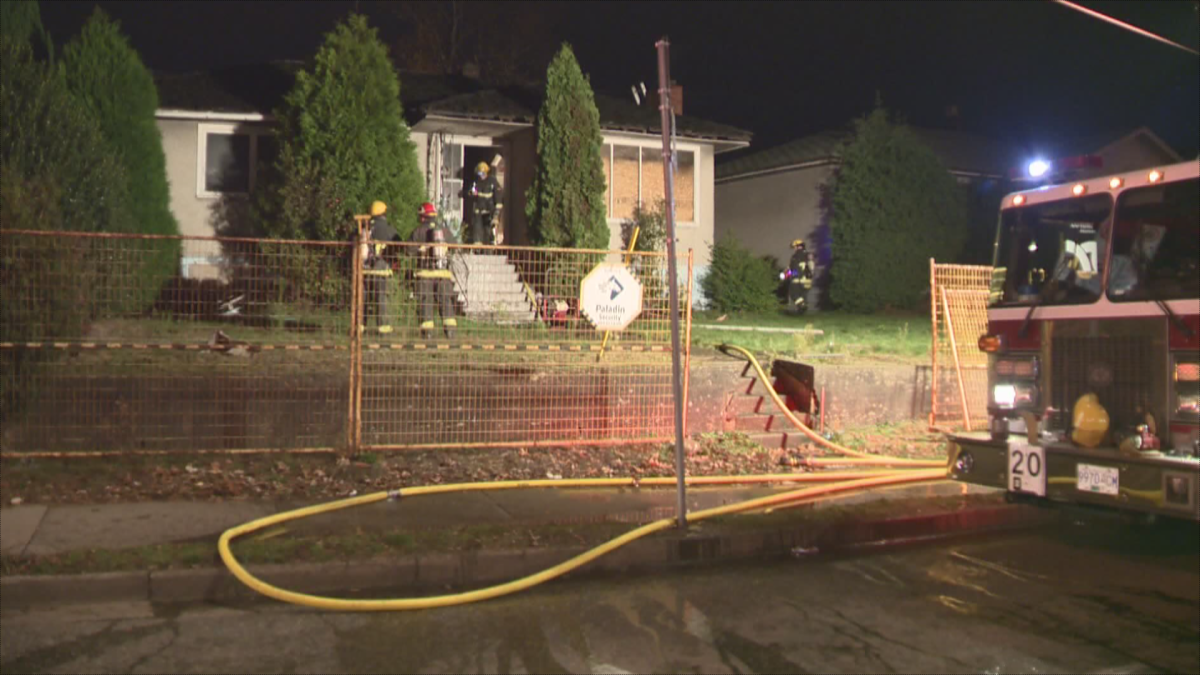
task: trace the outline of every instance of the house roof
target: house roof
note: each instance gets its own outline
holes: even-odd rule
[[[821,162],[831,162],[835,160],[837,147],[849,134],[831,131],[804,137],[763,150],[747,153],[743,152],[716,166],[716,179],[737,177],[749,174],[754,174]]]
[[[266,64],[234,67],[194,73],[156,73],[161,108],[201,112],[270,114],[282,101],[302,64],[298,62],[277,62]],[[464,77],[401,73],[401,99],[411,123],[433,114],[445,117],[534,124],[541,104],[543,90],[539,87],[511,87],[485,88],[475,81]],[[602,127],[606,130],[661,134],[659,114],[655,106],[640,107],[620,98],[597,94],[596,101]],[[676,121],[677,134],[684,137],[746,143],[751,139],[751,132],[693,117],[677,116]]]
[[[273,62],[273,63],[223,68],[207,71],[184,73],[154,73],[161,108],[168,109],[225,113],[251,113],[270,114],[294,84],[295,74],[302,65],[297,62]]]
[[[1020,160],[1020,150],[1009,144],[976,135],[953,131],[922,128],[912,128],[913,133],[932,150],[949,170],[960,173],[975,173],[993,176],[1002,176]]]
[[[495,89],[485,89],[429,102],[423,106],[423,113],[470,119],[534,124],[543,99],[543,89],[530,87],[507,87]],[[602,129],[638,133],[661,134],[661,119],[657,107],[636,105],[621,98],[600,94],[594,94]],[[749,142],[752,136],[751,132],[694,117],[681,115],[676,117],[676,131],[679,136],[702,139]]]
[[[1182,161],[1177,152],[1163,141],[1147,127],[1143,126],[1130,131],[1129,129],[1113,129],[1099,133],[1075,138],[1057,139],[1034,149],[1048,157],[1072,157],[1081,155],[1098,154],[1119,144],[1140,138],[1161,151],[1166,159],[1173,161]]]
[[[735,157],[718,165],[716,169],[717,180],[727,180],[752,175],[836,162],[840,144],[850,136],[849,131],[827,131],[791,141],[775,147]],[[910,127],[911,131],[934,152],[949,170],[960,173],[1000,176],[1011,166],[1018,153],[1008,146],[993,140],[959,132]]]

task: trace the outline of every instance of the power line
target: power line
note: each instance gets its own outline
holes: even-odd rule
[[[1130,31],[1199,56],[1200,52],[1184,45],[1177,43],[1146,30],[1096,11],[1065,0],[1051,0],[1054,2]]]

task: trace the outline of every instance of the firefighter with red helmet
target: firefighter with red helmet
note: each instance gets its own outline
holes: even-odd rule
[[[363,231],[359,255],[362,266],[364,293],[364,322],[359,327],[360,333],[365,330],[366,325],[374,318],[378,326],[378,331],[384,334],[392,332],[387,310],[387,296],[389,280],[393,275],[392,265],[385,257],[386,249],[385,242],[400,241],[398,233],[390,226],[385,215],[387,208],[385,202],[376,200],[371,204],[370,213],[372,217]]]
[[[447,228],[439,222],[437,208],[431,203],[426,202],[418,209],[419,227],[413,232],[410,241],[421,245],[409,251],[415,253],[418,259],[415,274],[420,317],[420,328],[423,339],[430,338],[435,328],[435,314],[439,309],[445,334],[449,339],[454,337],[457,324],[454,312],[452,274],[450,268],[447,244],[452,241],[452,236]]]

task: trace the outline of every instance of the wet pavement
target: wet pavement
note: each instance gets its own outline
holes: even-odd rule
[[[1149,528],[1064,519],[1060,525],[1038,532],[883,551],[871,555],[837,558],[816,556],[772,563],[719,566],[671,574],[558,581],[519,595],[468,606],[421,612],[382,614],[335,614],[265,602],[242,606],[129,604],[67,607],[0,614],[0,669],[4,672],[222,672],[620,673],[629,672],[811,673],[870,672],[1069,673],[1200,673],[1200,536],[1194,523]]]

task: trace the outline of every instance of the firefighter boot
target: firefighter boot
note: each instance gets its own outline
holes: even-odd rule
[[[434,327],[434,322],[431,320],[421,322],[420,327],[421,335],[422,339],[428,340],[432,338]]]
[[[443,320],[443,325],[446,337],[449,339],[455,339],[457,323],[456,319],[451,318]]]

